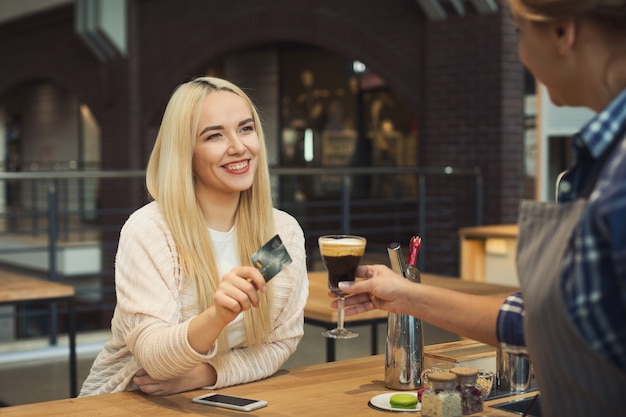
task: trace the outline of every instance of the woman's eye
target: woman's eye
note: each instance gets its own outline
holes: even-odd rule
[[[243,126],[241,130],[243,132],[249,132],[254,131],[254,126],[252,125],[245,125],[247,126]]]
[[[206,140],[216,139],[216,138],[220,137],[220,133],[212,133],[214,134],[209,134],[206,138]]]

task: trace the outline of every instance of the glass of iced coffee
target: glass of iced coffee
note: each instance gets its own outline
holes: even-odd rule
[[[358,333],[348,330],[344,328],[344,307],[345,295],[339,290],[339,282],[344,281],[355,281],[355,271],[365,251],[366,241],[365,237],[350,235],[326,235],[319,237],[318,242],[321,255],[326,268],[328,272],[328,286],[330,290],[337,294],[338,300],[338,324],[337,328],[323,332],[322,334],[327,337],[339,339],[347,339],[357,337]]]

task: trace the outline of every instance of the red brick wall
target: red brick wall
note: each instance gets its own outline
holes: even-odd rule
[[[498,14],[463,16],[427,23],[425,41],[422,111],[420,164],[424,166],[454,166],[468,169],[479,168],[483,175],[484,193],[484,224],[517,222],[517,204],[524,191],[522,125],[523,103],[523,88],[522,69],[516,54],[516,39],[508,14],[503,12]],[[430,248],[429,258],[436,264],[429,265],[442,273],[459,274],[458,270],[450,267],[459,254],[457,228],[471,225],[475,214],[473,194],[476,186],[469,181],[464,190],[458,181],[443,177],[428,184],[429,204],[442,204],[442,210],[428,210],[427,228],[434,247]],[[455,211],[443,208],[449,204],[457,204],[465,198],[465,210]],[[458,196],[453,201],[447,201],[444,196]]]
[[[193,0],[174,2],[167,0],[153,0],[139,3],[138,10],[141,22],[138,38],[141,65],[142,99],[151,122],[158,120],[164,104],[174,86],[230,52],[274,42],[299,42],[323,47],[352,59],[359,59],[387,79],[393,88],[417,106],[420,99],[419,80],[421,47],[420,43],[422,14],[415,0],[397,0],[392,3],[383,1],[281,0],[261,2],[250,0],[219,1]]]
[[[507,11],[482,16],[470,13],[466,16],[427,22],[415,0],[374,1],[350,0],[277,0],[260,2],[256,0],[133,0],[129,0],[129,59],[103,65],[92,55],[73,32],[73,7],[62,7],[0,26],[0,98],[21,82],[36,78],[47,78],[59,83],[89,105],[102,129],[102,169],[144,169],[165,102],[177,84],[194,76],[229,53],[274,42],[298,42],[320,46],[352,59],[359,59],[386,79],[394,90],[413,106],[419,115],[420,164],[424,167],[453,166],[472,169],[477,166],[484,173],[485,223],[515,222],[517,213],[517,202],[523,193],[522,103],[522,71],[516,55],[514,35]],[[474,182],[441,177],[427,185],[427,207],[431,216],[427,221],[429,272],[458,274],[457,228],[472,224],[475,215]],[[142,202],[143,190],[137,187],[103,190],[100,203],[105,207],[120,207]]]

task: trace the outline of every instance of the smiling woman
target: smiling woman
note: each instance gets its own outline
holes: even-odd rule
[[[132,214],[123,227],[116,257],[116,281],[117,303],[112,323],[112,336],[96,359],[80,394],[87,395],[138,389],[148,394],[163,395],[204,387],[216,388],[252,381],[272,375],[295,350],[303,334],[303,313],[308,293],[303,231],[293,217],[272,207],[264,137],[257,111],[250,100],[240,88],[222,79],[204,77],[182,84],[170,98],[147,168],[146,182],[153,201]],[[267,284],[260,272],[251,265],[249,256],[277,233],[293,261]]]
[[[226,91],[219,91],[206,96],[201,104],[198,125],[199,134],[193,146],[193,167],[196,183],[196,191],[207,225],[215,230],[228,231],[232,226],[233,219],[225,218],[211,207],[217,202],[236,207],[239,201],[239,193],[251,188],[256,172],[260,143],[249,106],[240,96]]]

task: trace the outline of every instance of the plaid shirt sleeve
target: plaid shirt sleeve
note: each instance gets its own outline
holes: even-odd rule
[[[527,354],[524,333],[524,327],[523,323],[524,315],[524,300],[520,291],[507,297],[502,305],[498,314],[496,326],[496,333],[501,349],[518,354]]]

